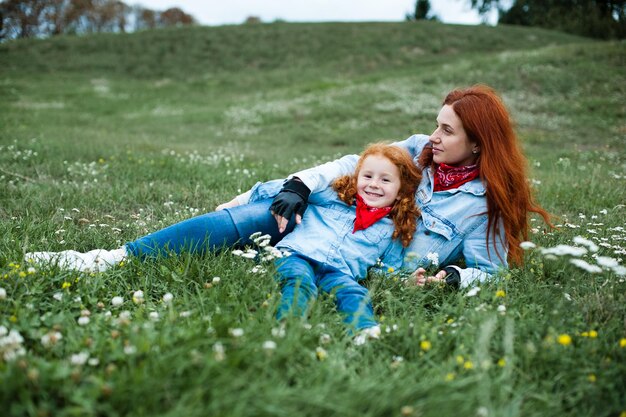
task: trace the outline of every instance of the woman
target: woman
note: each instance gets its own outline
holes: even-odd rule
[[[526,174],[526,161],[521,151],[506,108],[495,92],[487,86],[479,85],[452,91],[446,97],[437,118],[437,127],[431,136],[416,135],[395,144],[408,150],[424,173],[416,193],[416,203],[422,213],[414,239],[406,251],[404,269],[412,272],[417,286],[431,282],[445,282],[454,286],[466,286],[475,281],[482,281],[510,263],[519,264],[523,261],[519,243],[528,236],[528,215],[532,212],[540,214],[549,225],[549,214],[533,201]],[[198,251],[249,243],[249,235],[258,231],[271,235],[274,244],[293,228],[293,223],[300,221],[306,207],[309,194],[327,188],[334,178],[354,172],[358,156],[351,155],[292,175],[275,197],[245,205],[249,194],[244,194],[219,207],[218,211],[189,219],[134,241],[115,251],[96,250],[85,254],[69,251],[53,254],[46,252],[27,254],[27,258],[43,260],[53,259],[63,266],[79,269],[100,269],[118,262],[129,254],[145,258],[167,250],[178,252],[184,249]],[[428,277],[424,268],[438,264],[444,267],[435,274]],[[464,259],[464,267],[458,264]]]

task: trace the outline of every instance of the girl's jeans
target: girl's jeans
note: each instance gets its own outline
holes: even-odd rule
[[[352,277],[336,269],[297,254],[293,254],[285,258],[281,258],[276,261],[277,269],[277,280],[282,286],[282,296],[277,313],[278,319],[291,315],[301,317],[305,317],[311,304],[317,296],[318,288],[327,293],[335,293],[337,310],[344,315],[344,322],[356,331],[378,325],[375,320],[371,301],[368,290],[362,286]]]
[[[295,222],[291,221],[284,233],[280,234],[275,220],[269,210],[272,199],[264,199],[256,202],[198,216],[180,222],[126,244],[126,248],[129,254],[143,258],[162,256],[172,252],[178,254],[184,251],[195,253],[204,253],[226,247],[230,248],[251,243],[249,236],[256,232],[268,234],[272,237],[270,244],[274,245],[288,233],[293,230]]]

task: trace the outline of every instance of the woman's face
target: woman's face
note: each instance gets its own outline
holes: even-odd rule
[[[438,164],[444,163],[453,166],[461,166],[472,165],[476,162],[480,148],[476,143],[470,142],[460,119],[450,105],[444,105],[441,109],[437,117],[437,128],[431,135],[429,139],[432,145],[433,155],[433,161]]]

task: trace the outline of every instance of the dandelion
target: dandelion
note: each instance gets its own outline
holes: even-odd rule
[[[62,334],[57,331],[52,331],[42,336],[40,340],[42,345],[46,348],[49,348],[55,345],[56,345],[56,343],[62,339]]]
[[[394,268],[393,267],[389,267],[387,270],[388,273],[392,273],[394,272]]]
[[[463,365],[463,368],[467,370],[470,370],[474,368],[474,364],[470,361],[465,361]]]
[[[423,351],[427,352],[428,351],[432,348],[432,345],[430,341],[424,340],[420,342],[420,347]]]
[[[326,359],[328,355],[327,351],[323,348],[319,346],[318,346],[315,351],[315,354],[318,360],[322,361]]]
[[[570,259],[570,263],[590,273],[600,273],[603,271],[600,267],[596,265],[592,265],[585,261],[581,259]]]
[[[504,290],[497,290],[495,294],[496,297],[505,297],[505,295],[506,295]]]
[[[84,351],[76,354],[72,354],[70,358],[70,362],[72,365],[81,366],[85,364],[89,358],[89,353]]]
[[[560,334],[557,338],[557,342],[562,345],[565,346],[571,345],[572,341],[572,337],[567,334]]]
[[[169,293],[164,294],[162,298],[162,301],[167,304],[168,303],[169,303],[173,300],[173,296],[172,294],[168,292]]]
[[[144,295],[143,291],[139,290],[138,290],[133,293],[132,299],[135,304],[140,304],[144,302]]]
[[[122,297],[118,296],[112,297],[111,304],[115,307],[122,305],[124,301]]]
[[[626,348],[626,338],[622,338],[619,340],[619,344],[620,348]]]

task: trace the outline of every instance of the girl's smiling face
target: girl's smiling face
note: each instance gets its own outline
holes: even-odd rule
[[[480,148],[475,142],[470,142],[462,123],[461,120],[450,105],[444,105],[441,109],[437,117],[437,128],[431,135],[429,139],[432,145],[433,157],[433,161],[438,164],[444,163],[453,166],[463,166],[475,164],[477,159]]]
[[[357,192],[368,206],[378,208],[392,206],[397,199],[401,184],[400,173],[398,167],[387,158],[381,155],[368,155],[363,161],[357,177]]]

